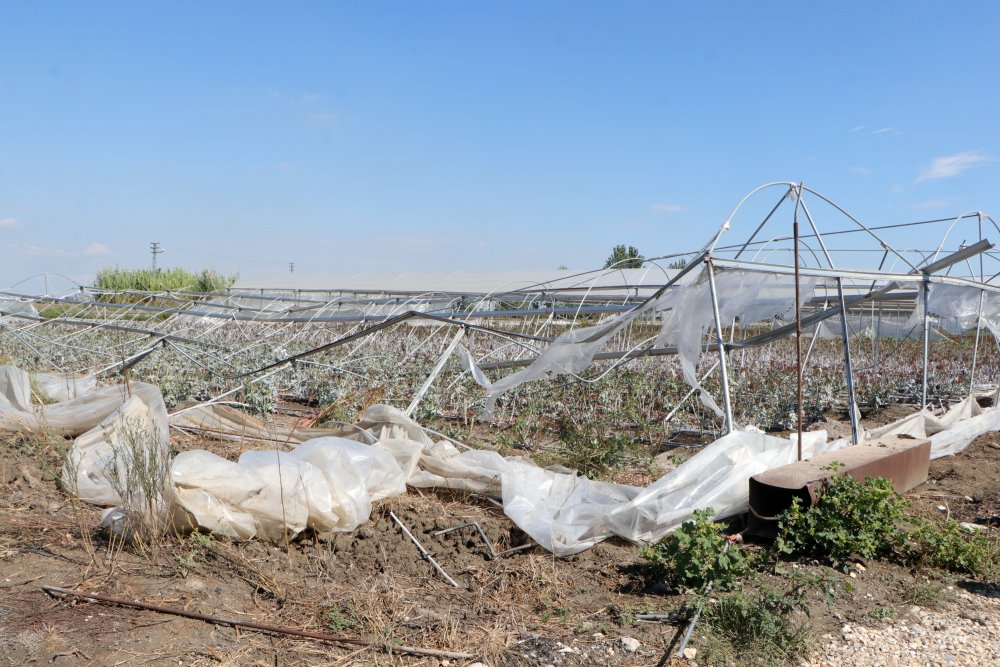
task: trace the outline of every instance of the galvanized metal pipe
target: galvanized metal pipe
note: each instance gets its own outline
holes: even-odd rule
[[[929,321],[928,298],[929,285],[925,282],[923,286],[921,298],[923,307],[923,356],[922,379],[921,409],[926,408],[927,404],[928,372],[929,348]]]
[[[977,363],[978,347],[980,339],[981,327],[981,323],[985,293],[980,290],[980,294],[976,326],[976,330],[972,361],[970,373],[970,379],[969,392],[972,396],[974,389],[974,381]]]
[[[841,311],[841,332],[843,340],[845,359],[845,373],[847,385],[849,406],[848,407],[852,433],[852,443],[856,445],[860,443],[859,428],[853,374],[852,362],[849,341],[849,335],[847,321],[847,312],[841,279],[837,278],[837,285],[838,295]]]
[[[711,258],[706,260],[710,291],[712,301],[719,355],[719,360],[725,417],[725,433],[732,432],[733,422],[726,355],[726,346],[714,274]]]

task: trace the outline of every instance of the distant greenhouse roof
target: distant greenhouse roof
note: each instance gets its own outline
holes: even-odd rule
[[[640,269],[623,269],[583,272],[568,270],[472,271],[431,271],[324,273],[317,274],[289,273],[260,274],[241,278],[235,285],[236,289],[314,290],[392,292],[474,293],[479,294],[528,290],[584,290],[597,287],[601,293],[631,291],[636,287],[653,287],[664,284],[677,271],[652,266]]]

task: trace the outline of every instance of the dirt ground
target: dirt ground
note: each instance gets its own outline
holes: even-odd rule
[[[237,543],[202,535],[168,537],[144,550],[112,541],[98,527],[100,510],[73,502],[57,488],[58,457],[53,446],[14,436],[0,443],[0,665],[472,665],[657,665],[683,629],[670,623],[638,620],[640,614],[671,614],[686,601],[644,578],[637,547],[613,539],[577,556],[559,560],[535,548],[494,559],[473,526],[441,535],[436,532],[475,521],[498,552],[529,541],[487,498],[448,492],[416,492],[376,504],[371,521],[354,533],[334,536],[302,536],[289,544]],[[960,455],[931,462],[930,481],[910,493],[914,513],[952,517],[996,529],[1000,524],[1000,433],[982,436]],[[907,613],[906,587],[924,574],[881,563],[869,563],[846,574],[807,564],[782,567],[827,579],[836,590],[836,600],[830,605],[814,590],[810,617],[818,636],[850,623],[877,624],[878,609],[891,608]],[[42,591],[43,584],[232,619],[369,640],[382,647],[351,646],[280,636],[124,607],[54,598]],[[453,588],[428,564],[389,516],[393,511],[459,586]],[[403,645],[468,653],[468,659],[401,655],[391,649]],[[238,445],[176,438],[175,447],[210,447],[218,453],[234,455]],[[771,576],[753,585],[787,586],[794,576]]]

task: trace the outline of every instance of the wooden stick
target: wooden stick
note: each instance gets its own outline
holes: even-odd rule
[[[183,617],[219,625],[226,625],[271,633],[288,635],[328,642],[374,648],[389,653],[403,653],[407,654],[460,659],[474,659],[473,654],[426,648],[393,645],[374,642],[366,640],[268,625],[246,621],[216,617],[180,609],[118,599],[91,593],[87,594],[52,586],[43,586],[41,590],[53,597],[74,597],[88,601],[115,605]]]

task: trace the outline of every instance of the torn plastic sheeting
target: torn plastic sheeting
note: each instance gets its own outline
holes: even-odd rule
[[[238,464],[203,450],[192,450],[178,453],[171,464],[171,479],[174,499],[179,508],[189,513],[193,520],[192,527],[201,527],[214,533],[240,540],[248,540],[257,535],[257,522],[253,513],[241,509],[244,502],[263,493],[266,482],[262,478],[242,468]]]
[[[140,494],[146,491],[146,486],[135,479],[136,475],[160,475],[161,497],[149,500],[157,503],[161,502],[169,453],[169,433],[166,429],[166,408],[158,392],[155,400],[148,402],[138,395],[133,396],[95,427],[76,438],[68,453],[62,471],[62,480],[65,487],[71,490],[83,501],[105,506],[125,504],[131,507],[149,507],[144,497],[123,498],[120,493]]]
[[[922,323],[910,324],[907,318],[900,318],[884,313],[881,319],[877,313],[873,316],[867,313],[859,316],[854,315],[848,316],[848,331],[855,336],[862,336],[873,337],[877,334],[881,339],[922,339],[923,335]],[[840,317],[835,317],[818,323],[817,333],[818,339],[842,339],[842,331]],[[930,340],[934,342],[945,338],[936,329],[932,328],[930,332]]]
[[[336,514],[332,510],[333,500],[326,479],[318,468],[287,453],[271,451],[245,451],[238,460],[241,469],[247,470],[264,480],[265,484],[260,493],[248,499],[241,504],[242,509],[254,515],[257,521],[257,534],[271,541],[279,541],[287,535],[292,538],[309,526],[320,532],[327,531],[337,524]]]
[[[714,309],[707,269],[703,269],[694,281],[673,295],[671,312],[665,316],[654,345],[661,346],[672,343],[677,346],[684,379],[689,386],[698,389],[702,403],[721,418],[722,412],[715,400],[698,382],[696,372],[702,349],[702,339],[706,331],[715,327]],[[795,305],[795,285],[793,276],[733,270],[716,270],[715,279],[720,318],[724,327],[738,319],[743,326],[774,319],[787,319]],[[824,278],[804,277],[800,280],[799,293],[804,303],[819,286],[828,284]]]
[[[42,394],[42,398],[55,402],[59,402],[77,398],[95,390],[97,386],[97,378],[92,375],[80,375],[73,373],[32,373],[31,378]]]
[[[25,429],[50,432],[61,435],[77,436],[91,430],[113,413],[131,397],[138,396],[144,403],[157,409],[163,404],[161,392],[155,385],[139,382],[132,382],[127,385],[114,385],[86,391],[74,398],[46,405],[34,406],[31,402],[31,378],[27,373],[13,366],[0,366],[0,430],[16,432]],[[166,412],[164,407],[161,415],[165,418]]]
[[[751,432],[735,431],[711,444],[676,469],[644,489],[589,480],[583,477],[523,466],[514,466],[503,476],[503,496],[505,512],[523,530],[542,546],[558,556],[568,556],[586,549],[613,535],[638,543],[654,542],[673,530],[700,508],[713,507],[717,516],[723,517],[745,511],[748,504],[748,478],[754,474],[795,461],[797,449],[792,441]],[[848,445],[843,439],[827,444],[825,431],[806,434],[804,451],[809,456]]]
[[[15,366],[0,366],[0,413],[14,415],[34,412],[31,402],[31,387],[29,375]]]
[[[148,405],[159,407],[162,403],[162,396],[157,386],[141,382],[131,382],[127,385],[116,385],[103,387],[69,400],[42,406],[38,410],[36,414],[25,416],[25,423],[33,428],[47,429],[62,435],[78,435],[93,428],[131,397],[138,397]],[[164,418],[163,427],[166,426],[166,410],[164,406],[162,413]]]
[[[955,454],[961,451],[978,436],[984,433],[1000,429],[1000,408],[983,409],[974,398],[970,396],[951,406],[942,415],[936,415],[929,409],[925,409],[884,426],[866,431],[864,437],[865,441],[873,441],[888,435],[906,435],[918,438],[929,438],[931,442],[931,459]]]
[[[634,309],[593,326],[570,330],[560,335],[527,367],[503,377],[495,382],[489,381],[465,347],[459,344],[459,361],[478,384],[488,390],[483,415],[490,416],[498,399],[502,394],[526,382],[559,374],[578,374],[584,371],[593,361],[597,353],[632,321],[641,315],[665,311],[673,307],[675,300],[684,293],[687,286],[694,284],[703,276],[704,267],[700,267],[684,277],[669,290],[658,298],[644,303]]]
[[[652,313],[663,313],[663,322],[654,343],[657,347],[676,344],[685,381],[700,392],[702,402],[721,417],[722,411],[709,393],[700,387],[695,373],[702,352],[702,339],[706,331],[714,327],[715,320],[707,269],[701,266],[659,298],[601,324],[567,332],[559,336],[527,367],[493,382],[488,379],[465,347],[459,346],[460,363],[487,392],[484,414],[490,415],[499,396],[525,382],[556,374],[580,374],[589,366],[598,352],[630,322],[641,315]],[[722,323],[732,322],[738,318],[743,325],[779,318],[786,318],[794,308],[795,298],[794,277],[745,271],[715,269],[715,278]],[[801,278],[799,292],[803,300],[808,299],[818,287],[832,284],[826,279],[814,277]]]
[[[332,490],[353,486],[355,478],[370,499],[374,501],[405,493],[408,472],[402,468],[391,451],[379,444],[367,445],[356,441],[334,437],[323,437],[307,441],[293,450],[291,455],[316,466],[326,475]],[[339,479],[338,474],[348,470],[353,479]]]
[[[194,406],[171,415],[169,421],[171,426],[202,431],[214,438],[226,440],[240,440],[247,438],[292,444],[298,444],[317,437],[343,437],[354,439],[360,436],[371,442],[377,441],[361,428],[347,424],[325,428],[289,428],[268,424],[246,413],[231,406],[219,403],[213,403]]]
[[[717,517],[725,517],[745,511],[748,506],[748,478],[761,472],[794,462],[798,458],[795,439],[778,438],[753,431],[733,431],[707,446],[690,459],[642,491],[626,505],[614,511],[608,519],[618,535],[635,542],[655,542],[686,520],[696,509],[712,507]],[[825,431],[803,433],[803,458],[808,459],[818,454],[842,448],[850,444],[842,438],[828,443]]]
[[[0,299],[0,313],[3,313],[2,318],[12,315],[26,315],[34,317],[38,317],[38,312],[34,305],[30,302],[13,299]]]
[[[695,509],[712,505],[720,517],[744,511],[748,502],[748,478],[756,473],[795,461],[797,449],[793,441],[750,432],[734,432],[716,441],[646,489],[594,481],[581,476],[538,468],[533,462],[515,458],[504,458],[493,452],[474,450],[462,452],[446,442],[424,445],[419,468],[410,480],[410,485],[458,488],[487,494],[498,482],[506,514],[542,547],[561,557],[582,551],[615,534],[634,542],[655,541],[687,519]],[[420,426],[393,407],[372,405],[361,418],[373,431],[396,435],[407,434],[432,442]],[[806,433],[803,446],[806,457],[848,445],[843,439],[827,444],[825,431]]]

